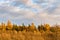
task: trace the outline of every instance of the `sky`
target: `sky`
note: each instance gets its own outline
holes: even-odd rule
[[[23,23],[26,25],[33,23],[32,22],[36,24],[37,25],[47,23],[52,25],[58,23],[56,24],[60,24],[60,0],[0,0],[0,23],[3,22],[7,22],[8,20],[12,20],[10,21],[14,24],[18,24],[19,25]]]

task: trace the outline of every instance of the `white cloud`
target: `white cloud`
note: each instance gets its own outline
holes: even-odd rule
[[[12,19],[12,20],[25,20],[26,19],[26,20],[30,20],[36,22],[36,23],[39,22],[40,24],[41,20],[43,20],[43,21],[46,20],[46,22],[48,22],[51,23],[54,22],[55,23],[55,21],[57,21],[60,20],[59,18],[60,18],[60,11],[59,10],[60,10],[60,5],[59,6],[57,6],[57,8],[54,11],[52,10],[53,12],[51,14],[49,13],[50,10],[48,11],[49,8],[50,8],[51,5],[54,4],[55,5],[54,3],[56,2],[55,0],[48,0],[48,1],[46,0],[47,2],[46,2],[47,4],[46,4],[47,6],[46,6],[43,8],[44,5],[43,6],[39,4],[33,3],[33,1],[32,0],[8,0],[8,1],[5,1],[5,2],[3,1],[3,2],[0,2],[0,5],[1,7],[0,7],[0,17],[4,18],[3,17],[8,19]],[[28,7],[31,7],[27,9],[27,8],[22,8],[20,6],[15,6],[10,3],[16,2],[16,5],[18,4],[18,5],[20,5],[20,3],[23,3],[24,5]],[[42,4],[44,4],[45,3],[44,0],[42,0],[43,2]],[[37,9],[34,11],[32,9]],[[35,12],[37,12],[35,13]],[[58,4],[57,5],[58,5]],[[30,8],[31,8],[31,9]],[[47,12],[48,11],[48,12]],[[58,19],[58,20],[57,20]],[[60,21],[59,21],[60,22]]]

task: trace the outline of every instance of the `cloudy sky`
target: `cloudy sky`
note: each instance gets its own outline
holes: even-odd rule
[[[11,20],[13,22],[11,23],[20,24],[25,23],[25,25],[29,24],[33,22],[37,25],[43,23],[56,24],[56,23],[60,24],[60,0],[0,0],[0,22],[7,22],[7,20]]]

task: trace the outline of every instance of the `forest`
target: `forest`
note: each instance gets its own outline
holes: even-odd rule
[[[0,40],[60,40],[60,26],[56,24],[56,25],[51,26],[48,24],[44,24],[38,25],[38,27],[36,27],[36,25],[33,23],[29,24],[28,26],[24,25],[24,22],[22,25],[12,24],[11,21],[8,20],[7,24],[3,23],[1,23],[0,28]]]

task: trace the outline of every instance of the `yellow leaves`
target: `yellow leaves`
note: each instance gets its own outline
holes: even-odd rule
[[[6,30],[6,26],[3,22],[1,25],[2,30]]]
[[[32,31],[33,31],[33,33],[36,28],[33,22],[29,28],[31,32]]]
[[[44,24],[45,28],[48,30],[50,30],[50,25],[48,24]]]
[[[8,19],[7,25],[7,29],[12,29],[13,27],[13,26],[9,20]]]
[[[35,29],[35,27],[34,23],[32,23],[31,28],[34,29]]]

